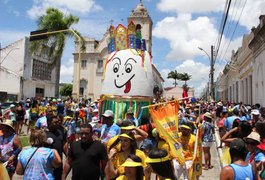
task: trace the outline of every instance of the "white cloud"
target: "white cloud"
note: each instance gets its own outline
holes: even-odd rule
[[[166,12],[186,13],[202,13],[207,12],[220,11],[224,9],[224,5],[225,1],[223,0],[162,0],[157,4],[157,8],[161,11]]]
[[[29,36],[29,32],[16,31],[10,30],[1,30],[0,33],[1,44],[2,48],[12,43],[13,43],[18,40],[21,39],[26,36]]]
[[[192,75],[191,80],[190,79],[187,83],[190,87],[194,87],[195,89],[195,95],[196,97],[200,96],[204,89],[207,85],[207,83],[209,80],[209,76],[210,66],[202,63],[201,62],[197,62],[193,60],[186,60],[181,64],[175,67],[173,70],[177,70],[178,73],[187,73],[190,75]],[[160,72],[162,76],[165,80],[164,87],[173,87],[173,82],[175,82],[171,79],[167,79],[167,77],[168,73],[172,70],[168,69],[162,69]],[[220,66],[215,68],[215,74],[219,73],[221,71],[222,67],[221,68]],[[178,86],[182,86],[185,83],[182,81],[177,81],[178,85]]]
[[[73,79],[73,75],[74,69],[73,64],[74,66],[74,61],[73,59],[69,59],[67,62],[61,65],[60,78],[60,82],[67,83],[71,83]]]
[[[193,19],[192,18],[191,14],[180,14],[176,17],[167,17],[160,21],[156,24],[153,30],[153,35],[158,38],[162,38],[168,40],[170,44],[171,50],[167,55],[166,59],[171,60],[181,60],[185,59],[192,58],[196,55],[200,55],[202,53],[198,49],[198,47],[210,47],[211,45],[216,39],[218,33],[210,19],[208,17],[204,16]]]
[[[88,20],[80,19],[79,23],[73,26],[76,29],[80,32],[81,32],[83,36],[86,36],[94,38],[101,39],[109,26],[109,22],[101,19],[96,20],[92,20],[86,19]]]
[[[34,19],[39,16],[44,14],[46,9],[49,7],[54,7],[59,9],[65,12],[74,11],[74,12],[78,12],[84,15],[90,12],[93,12],[102,10],[102,7],[96,4],[94,0],[50,0],[34,0],[33,5],[28,11],[28,15],[33,19]]]
[[[234,14],[230,13],[230,18],[235,21],[238,21],[242,9],[244,5],[245,4],[245,6],[241,16],[239,22],[240,25],[246,27],[246,29],[250,31],[250,29],[254,26],[258,26],[259,22],[259,16],[265,13],[265,2],[264,0],[260,0],[250,1],[245,0],[245,1],[234,1],[236,2],[236,6],[234,12],[235,12]],[[232,2],[231,4],[233,4]],[[245,3],[246,2],[246,5]]]

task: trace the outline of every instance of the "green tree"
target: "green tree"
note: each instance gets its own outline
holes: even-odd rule
[[[60,88],[60,95],[63,96],[71,96],[72,92],[73,86],[72,84],[65,84],[64,86]]]
[[[60,67],[61,69],[61,59],[64,49],[66,42],[66,38],[70,37],[74,37],[74,36],[73,32],[69,31],[58,33],[48,35],[48,38],[32,42],[30,45],[30,49],[32,53],[37,53],[46,54],[51,62],[52,67],[51,68],[55,67],[56,76],[55,79],[55,96],[58,97],[59,93]],[[78,23],[79,19],[79,18],[71,14],[66,14],[68,15],[63,14],[60,10],[53,8],[48,8],[45,15],[39,17],[37,21],[38,26],[38,30],[47,29],[49,33],[50,32],[61,30],[63,30],[70,29],[72,25]],[[82,50],[85,50],[85,42],[82,36],[78,32],[74,30],[81,38],[81,44]]]
[[[192,75],[190,75],[187,73],[180,73],[179,76],[180,78],[178,79],[185,82],[185,85],[187,85],[187,81],[189,81],[191,79]]]
[[[178,81],[180,77],[178,72],[175,70],[174,71],[170,71],[168,74],[168,77],[166,78],[170,79],[174,79],[174,83],[173,83],[175,86],[176,88],[177,83],[177,79]]]

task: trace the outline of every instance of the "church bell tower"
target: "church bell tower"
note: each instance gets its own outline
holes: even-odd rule
[[[137,6],[134,10],[132,10],[130,15],[127,19],[128,25],[132,20],[136,26],[141,28],[141,30],[142,38],[146,40],[146,48],[148,52],[152,55],[152,27],[153,23],[151,18],[149,15],[147,10],[144,6],[141,0]]]

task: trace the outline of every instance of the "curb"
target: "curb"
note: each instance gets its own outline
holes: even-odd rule
[[[224,166],[222,162],[221,163],[221,158],[223,155],[223,153],[222,148],[217,148],[221,141],[220,142],[220,137],[219,132],[217,127],[215,130],[215,145],[216,145],[215,149],[217,152],[219,159],[219,164],[220,172],[223,167]]]

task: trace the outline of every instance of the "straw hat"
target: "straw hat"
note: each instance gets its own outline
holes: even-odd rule
[[[4,123],[0,123],[1,125],[5,125],[9,127],[14,131],[16,130],[14,129],[12,120],[8,119],[6,119]]]
[[[204,114],[204,116],[209,118],[212,119],[212,117],[211,113],[207,112]]]
[[[257,132],[253,131],[248,135],[248,136],[243,139],[247,142],[248,140],[252,140],[255,141],[258,145],[260,142],[260,136]]]

